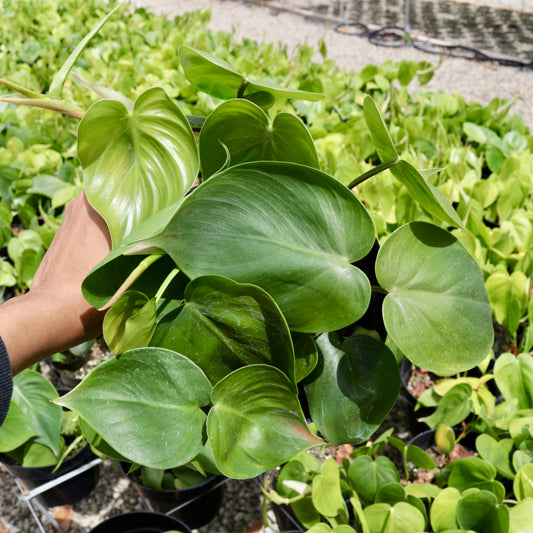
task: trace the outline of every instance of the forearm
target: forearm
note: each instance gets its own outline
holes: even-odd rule
[[[3,340],[9,356],[13,375],[48,356],[95,337],[99,334],[99,326],[103,315],[83,302],[83,298],[74,298],[69,294],[52,294],[31,291],[21,296],[12,299],[0,306],[0,336]]]

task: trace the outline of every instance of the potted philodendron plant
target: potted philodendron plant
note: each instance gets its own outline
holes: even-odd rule
[[[61,99],[62,86],[91,32],[54,78],[48,95],[38,95],[6,81],[17,93],[2,100],[50,108],[79,117],[78,152],[84,171],[84,188],[90,202],[108,223],[114,248],[82,284],[85,297],[95,308],[108,309],[103,334],[115,357],[95,368],[77,387],[56,402],[78,413],[90,443],[111,455],[160,470],[188,464],[208,448],[220,473],[233,478],[250,478],[282,464],[307,449],[323,442],[360,444],[370,438],[399,396],[400,380],[397,361],[389,344],[418,365],[446,376],[473,367],[489,354],[493,338],[491,311],[481,271],[472,256],[447,228],[463,225],[450,203],[414,166],[399,157],[376,103],[369,97],[364,100],[364,115],[381,163],[344,185],[321,170],[313,139],[299,116],[280,110],[287,99],[320,100],[320,94],[278,87],[246,76],[221,59],[183,45],[178,52],[187,80],[221,102],[205,119],[187,118],[160,87],[149,88],[134,101],[109,89],[78,79],[102,97],[87,110]],[[426,213],[424,218],[398,227],[384,242],[377,243],[373,218],[357,197],[357,185],[388,169]],[[308,401],[310,420],[304,417],[298,395],[299,383]],[[382,340],[368,334],[368,328],[384,332]],[[380,324],[370,325],[367,319],[378,315]],[[201,127],[197,140],[190,124]]]
[[[46,378],[36,371],[28,369],[14,377],[13,397],[7,417],[0,430],[0,460],[6,469],[17,478],[26,489],[30,490],[61,476],[96,459],[81,432],[77,415],[71,411],[64,410],[52,401],[60,396],[58,392]],[[87,496],[94,488],[99,478],[99,466],[95,464],[85,472],[37,496],[40,502],[49,507],[58,505],[71,504]]]

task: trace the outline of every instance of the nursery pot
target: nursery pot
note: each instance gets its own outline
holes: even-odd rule
[[[89,533],[163,533],[167,531],[178,531],[182,533],[192,533],[190,528],[184,523],[170,516],[164,514],[145,511],[136,511],[118,515],[108,518],[92,529]]]
[[[0,461],[9,472],[18,479],[25,489],[31,490],[45,483],[53,480],[92,461],[95,457],[88,444],[83,449],[65,460],[57,471],[53,472],[55,465],[40,467],[25,467],[10,463],[5,455],[0,454]],[[74,504],[87,496],[95,487],[99,479],[100,465],[96,464],[89,469],[37,496],[37,500],[46,507],[51,507]]]
[[[121,461],[120,466],[123,473],[134,485],[137,490],[149,503],[154,510],[165,514],[179,506],[171,515],[184,522],[193,529],[199,528],[213,520],[221,508],[224,489],[224,477],[214,475],[208,478],[202,483],[194,487],[177,490],[165,490],[150,488],[134,480],[128,473],[130,467],[129,463]]]

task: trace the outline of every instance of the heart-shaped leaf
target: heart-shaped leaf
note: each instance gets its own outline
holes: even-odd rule
[[[497,386],[507,400],[517,399],[517,409],[529,409],[533,408],[533,356],[528,353],[519,354],[516,356],[511,353],[500,354],[496,361],[494,369],[494,375]]]
[[[373,503],[376,495],[380,488],[389,483],[396,483],[400,481],[400,476],[394,464],[391,460],[384,456],[378,456],[375,460],[365,454],[356,458],[349,467],[348,474],[349,483],[355,490],[361,499],[367,503]]]
[[[193,132],[185,116],[160,87],[148,90],[139,96],[131,114],[122,103],[115,100],[99,100],[91,106],[80,123],[78,131],[78,154],[84,168],[84,185],[87,196],[91,204],[102,216],[108,225],[114,246],[143,221],[182,198],[197,177],[199,160]]]
[[[348,510],[341,491],[339,466],[334,459],[329,458],[324,461],[320,473],[313,478],[312,485],[312,501],[314,506],[320,514],[326,517],[334,518],[340,515],[345,516],[346,521],[348,518]]]
[[[174,312],[167,315],[159,321],[151,345],[174,350],[188,357],[201,368],[212,383],[216,383],[230,372],[242,366],[261,363],[274,365],[282,371],[294,382],[294,352],[289,330],[285,320],[278,307],[269,295],[257,286],[237,283],[229,279],[218,276],[202,276],[192,281],[185,290],[183,305]]]
[[[351,324],[363,315],[370,301],[370,284],[365,274],[351,263],[365,256],[373,246],[375,233],[373,222],[367,211],[351,192],[331,176],[309,167],[283,162],[254,162],[233,167],[214,176],[187,196],[166,228],[148,242],[166,251],[191,279],[210,274],[225,276],[238,282],[258,285],[272,296],[286,318],[291,330],[303,332],[332,331]]]
[[[519,471],[516,475],[513,485],[513,488],[515,496],[519,501],[521,501],[527,498],[533,498],[533,464],[529,463],[521,467]]]
[[[390,337],[407,358],[417,365],[441,375],[448,375],[469,369],[480,363],[490,351],[493,341],[492,316],[481,270],[467,250],[456,238],[446,231],[428,223],[416,222],[401,227],[388,237],[380,249],[376,262],[376,276],[381,286],[388,291],[383,304],[383,315],[385,326]]]
[[[41,374],[35,371],[27,369],[14,377],[13,382],[12,400],[23,413],[28,421],[29,425],[38,436],[35,441],[47,447],[57,456],[59,453],[62,412],[61,408],[51,403],[59,394],[50,382]]]
[[[258,92],[266,92],[278,99],[289,99],[316,101],[324,98],[321,94],[305,91],[287,89],[273,86],[265,82],[248,79],[225,61],[208,53],[194,49],[188,46],[182,45],[179,49],[179,59],[187,78],[190,83],[206,93],[221,99],[228,100],[237,97],[241,97]]]
[[[117,355],[132,349],[147,346],[155,329],[156,309],[155,300],[149,298],[144,294],[137,291],[128,291],[117,300],[105,315],[103,325],[103,334],[108,347]]]
[[[14,450],[33,437],[38,435],[32,427],[28,419],[22,410],[15,402],[11,402],[7,416],[2,425],[0,431],[0,454]]]
[[[457,521],[459,526],[466,530],[482,531],[484,533],[508,533],[509,529],[509,509],[503,505],[498,504],[496,497],[490,492],[483,490],[463,495],[457,506]]]
[[[384,533],[422,533],[425,528],[425,521],[424,516],[421,511],[412,505],[405,502],[400,502],[392,506],[385,503],[377,503],[369,506],[364,509],[364,514],[370,531]]]
[[[226,476],[239,479],[254,477],[291,459],[303,450],[323,442],[308,431],[298,400],[296,388],[283,373],[274,367],[266,365],[251,365],[239,369],[228,375],[214,387],[211,397],[213,405],[208,416],[207,429],[217,467]]]
[[[206,179],[223,167],[227,157],[225,147],[229,152],[231,165],[252,161],[267,160],[293,162],[319,168],[317,152],[312,138],[308,130],[301,120],[291,113],[278,113],[271,125],[268,117],[262,109],[251,102],[239,98],[222,103],[209,115],[201,131],[199,141],[202,172],[202,178]]]
[[[435,499],[430,508],[430,520],[432,528],[435,531],[453,530],[457,528],[456,512],[458,503],[461,498],[461,493],[456,489],[451,487],[447,487],[441,491]]]
[[[312,420],[331,443],[336,444],[352,443],[357,444],[367,440],[379,427],[397,399],[401,384],[399,371],[394,354],[380,341],[367,335],[354,335],[341,343],[337,334],[321,334],[316,341],[320,352],[319,362],[312,374],[305,380],[305,390],[309,403]]]
[[[202,437],[206,416],[201,407],[208,405],[211,385],[201,370],[184,356],[168,350],[157,348],[141,348],[123,354],[99,365],[74,389],[55,402],[76,412],[117,452],[132,462],[162,469],[183,465],[195,457],[203,448]]]

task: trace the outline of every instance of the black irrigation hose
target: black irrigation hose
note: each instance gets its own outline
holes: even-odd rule
[[[474,48],[462,45],[440,43],[428,41],[415,41],[405,29],[397,26],[384,26],[372,31],[368,26],[360,22],[344,22],[338,24],[335,28],[336,31],[345,35],[366,37],[371,43],[379,46],[392,47],[406,47],[410,46],[425,52],[434,54],[479,61],[496,62],[503,66],[533,68],[533,60],[529,62],[493,56],[489,55]]]

